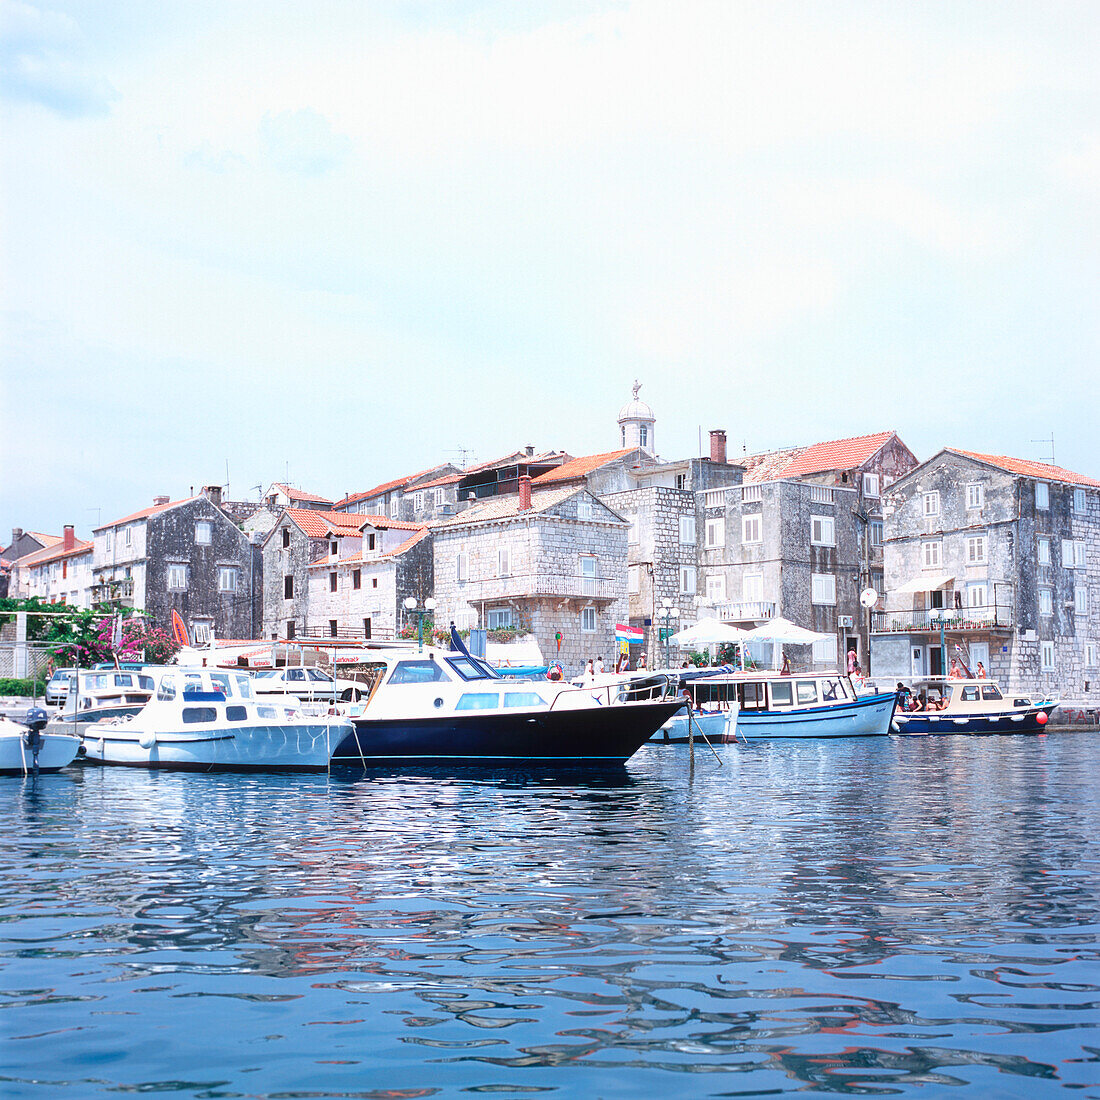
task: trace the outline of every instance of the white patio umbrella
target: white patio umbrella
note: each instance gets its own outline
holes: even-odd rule
[[[722,622],[714,618],[706,618],[670,636],[671,641],[681,647],[700,645],[724,644],[740,642],[749,637],[749,632]]]
[[[782,617],[776,617],[749,631],[747,640],[765,642],[779,643],[779,653],[776,657],[776,668],[781,664],[782,647],[783,643],[790,644],[806,645],[832,637],[832,635],[814,632],[799,626]]]

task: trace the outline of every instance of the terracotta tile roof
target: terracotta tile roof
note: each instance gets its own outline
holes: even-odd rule
[[[1057,482],[1085,487],[1100,488],[1100,480],[1090,478],[1051,464],[1002,456],[977,453],[949,447],[948,452],[971,458],[996,467],[1008,472],[1040,480]]]
[[[563,463],[569,456],[563,451],[544,452],[528,456],[525,449],[523,449],[490,461],[477,464],[469,467],[464,471],[465,475],[500,467],[524,463],[529,465],[554,461]]]
[[[428,476],[442,468],[448,465],[448,463],[440,463],[410,475],[404,476],[376,486],[368,491],[350,494],[336,503],[340,507],[346,507],[350,504],[369,499],[398,488],[404,488],[421,478]],[[430,484],[437,484],[433,480]]]
[[[273,483],[272,488],[279,489],[292,501],[304,501],[314,503],[319,503],[330,504],[334,503],[331,499],[317,495],[308,493],[298,489],[289,486],[283,483]]]
[[[19,560],[20,567],[27,566],[35,566],[90,552],[94,549],[94,541],[78,541],[74,543],[72,548],[66,550],[61,541],[55,545],[46,547]]]
[[[639,448],[627,448],[610,452],[574,458],[564,463],[559,467],[533,479],[532,486],[543,486],[556,482],[581,479],[591,472],[635,452]]]
[[[413,487],[413,491],[417,491],[429,489],[457,483],[462,480],[463,474],[457,473],[426,482],[417,484]]]
[[[857,468],[865,463],[895,435],[892,430],[868,435],[818,443],[804,447],[789,448],[741,458],[736,461],[746,468],[745,482],[756,482],[792,478],[831,471]]]
[[[362,550],[350,555],[334,560],[330,557],[322,557],[311,563],[310,568],[324,565],[335,566],[342,566],[350,564],[371,563],[392,559],[402,554],[425,538],[430,533],[427,527],[422,525],[403,525],[415,528],[414,533],[392,549],[380,554],[367,551],[369,556],[365,558]]]
[[[38,532],[26,531],[25,534],[42,543],[44,548],[63,541],[62,536],[51,535]]]
[[[154,505],[119,519],[92,529],[96,532],[115,527],[157,514],[163,511],[199,498],[197,495],[175,501],[171,501],[161,505]]]
[[[456,516],[436,523],[434,527],[440,529],[501,519],[513,518],[521,514],[526,515],[531,513],[519,512],[519,495],[514,493],[486,498],[483,502],[474,504]],[[532,491],[532,513],[543,512],[581,491],[575,484],[537,491]]]
[[[327,537],[331,532],[340,535],[358,535],[363,517],[340,512],[305,509],[287,509],[283,512],[308,536],[312,538]]]
[[[355,523],[358,530],[368,525],[379,529],[394,529],[417,530],[424,526],[422,523],[407,521],[396,520],[380,514],[355,513],[347,514],[348,518],[354,518]]]

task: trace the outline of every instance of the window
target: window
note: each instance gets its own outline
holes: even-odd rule
[[[353,590],[359,590],[361,587],[361,570],[357,568],[352,571],[352,584]]]
[[[1041,667],[1042,671],[1054,671],[1055,666],[1054,661],[1054,641],[1041,641]]]
[[[923,514],[926,518],[940,515],[940,493],[937,491],[923,493]]]
[[[108,529],[105,534],[105,549],[108,553],[113,549],[113,530]]]
[[[1082,585],[1077,585],[1074,589],[1074,609],[1076,614],[1081,615],[1087,615],[1089,611],[1088,588]]]
[[[680,592],[684,594],[695,594],[697,581],[696,567],[689,565],[681,565],[679,568],[680,584]]]
[[[296,634],[296,624],[294,620],[288,620],[286,627],[286,636],[287,640],[295,638]]]
[[[182,722],[185,724],[190,724],[212,722],[216,720],[217,714],[216,709],[212,707],[184,707],[182,710]]]
[[[811,516],[811,545],[836,546],[835,529],[835,521],[833,517],[817,516]]]
[[[1038,589],[1039,605],[1039,611],[1040,615],[1049,616],[1053,615],[1053,590],[1048,587],[1042,587]]]
[[[281,533],[282,535],[282,548],[288,548],[290,544],[290,528],[283,528]]]
[[[967,565],[985,564],[987,560],[986,553],[986,540],[985,536],[971,536],[966,538],[966,561]]]
[[[505,692],[503,702],[504,707],[538,707],[546,705],[545,700],[535,692]]]
[[[1051,565],[1050,538],[1041,537],[1037,539],[1037,556],[1039,565]]]
[[[397,518],[399,511],[399,497],[395,494],[390,498],[389,513],[391,518]]]
[[[218,590],[221,592],[234,592],[237,590],[238,570],[235,566],[222,566],[218,568]]]
[[[863,478],[863,493],[865,496],[878,497],[880,492],[879,487],[879,475],[876,473],[864,473]]]
[[[682,490],[686,489],[687,477],[685,474],[675,474],[675,488],[678,490]]]
[[[376,532],[365,533],[366,550],[373,551],[376,549]]]
[[[763,601],[763,575],[758,573],[748,573],[743,575],[742,582],[742,599],[748,603],[758,603]]]
[[[597,557],[590,555],[581,555],[579,561],[583,595],[596,595],[597,577]]]
[[[1097,665],[1097,646],[1093,643],[1086,643],[1084,648],[1085,652],[1084,661],[1086,667],[1093,667]]]
[[[441,667],[431,660],[410,660],[399,662],[387,682],[391,685],[442,682],[450,682],[450,678],[446,674]]]
[[[244,722],[247,718],[247,710],[244,706],[236,705],[226,706],[226,720],[229,722]]]
[[[762,542],[762,513],[742,515],[742,543],[757,543]]]
[[[884,543],[884,526],[882,520],[871,520],[869,524],[870,542],[872,547],[881,547]]]
[[[1085,489],[1074,489],[1073,496],[1073,511],[1077,513],[1085,513],[1087,509],[1087,502]]]
[[[496,609],[491,609],[486,612],[486,625],[487,629],[504,629],[512,627],[513,623],[513,614],[511,608],[500,608]]]
[[[967,510],[977,510],[982,508],[984,503],[984,486],[980,483],[970,483],[966,485],[966,506]]]
[[[679,515],[679,541],[681,545],[694,545],[696,542],[696,520],[694,515]]]
[[[493,709],[499,707],[499,695],[495,693],[468,693],[461,695],[455,707],[456,710],[480,710]]]
[[[167,587],[171,590],[182,590],[187,588],[187,566],[182,564],[170,564],[167,568]]]
[[[373,576],[372,581],[372,588],[377,590],[378,586],[378,578]]]
[[[329,592],[337,592],[338,588],[338,573],[334,571],[329,573]]]
[[[124,529],[124,543],[125,547],[130,547],[132,544],[132,527],[128,526]]]
[[[628,593],[632,594],[636,594],[640,592],[640,565],[628,565]]]
[[[294,580],[293,575],[284,575],[284,599],[292,599],[294,596]]]
[[[1046,483],[1040,482],[1035,482],[1035,504],[1037,509],[1045,509],[1049,508],[1049,487]]]
[[[939,540],[929,540],[922,542],[923,567],[928,568],[939,567],[942,563],[942,542]]]
[[[206,521],[200,521],[195,523],[195,543],[202,545],[210,545],[212,538],[212,526],[210,522]]]
[[[639,446],[644,448],[648,446],[648,430],[646,426],[639,426]]]
[[[597,628],[596,611],[595,607],[586,607],[581,610],[581,631],[585,633],[595,633]]]
[[[825,664],[835,666],[837,661],[838,647],[837,639],[834,635],[812,643],[812,655],[814,664]]]
[[[329,620],[329,636],[334,638],[338,636],[338,620]]]
[[[705,534],[705,548],[709,549],[719,547],[724,545],[724,518],[706,519]]]
[[[816,605],[836,605],[836,579],[834,575],[828,574],[812,574],[811,579],[812,583],[811,602]]]
[[[818,700],[816,683],[812,681],[800,681],[796,682],[796,703],[803,705],[816,703]]]
[[[413,504],[414,510],[419,513],[424,509],[425,496],[424,491],[415,491],[413,498]]]
[[[363,618],[363,626],[364,638],[369,640],[372,636],[372,621],[370,617]]]
[[[706,577],[706,597],[711,603],[718,604],[724,603],[726,599],[726,593],[725,576],[720,574]]]
[[[593,509],[592,500],[586,496],[583,496],[578,499],[577,508],[577,515],[579,520],[591,520],[593,517]]]
[[[792,684],[788,682],[784,683],[774,682],[769,685],[770,699],[772,706],[790,706],[793,702]]]
[[[967,586],[967,600],[969,608],[983,608],[988,605],[987,594],[987,586],[984,584],[973,584]]]
[[[510,552],[508,548],[498,548],[497,577],[505,577],[511,575],[510,558]]]
[[[456,556],[456,583],[465,583],[468,578],[468,555],[464,552],[459,552]]]
[[[339,545],[336,539],[330,541],[329,548],[330,556],[337,557],[339,552]]]
[[[1071,569],[1076,568],[1085,568],[1085,540],[1076,540],[1062,539],[1062,561],[1063,567]]]
[[[639,541],[639,522],[637,514],[629,517],[628,544],[636,545]]]
[[[981,691],[983,700],[988,701],[1000,701],[1003,697],[996,685],[983,685]]]

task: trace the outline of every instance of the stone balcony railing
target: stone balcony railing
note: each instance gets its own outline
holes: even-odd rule
[[[555,597],[610,602],[624,595],[624,584],[607,579],[582,575],[528,574],[518,574],[508,576],[470,580],[459,586],[467,601],[488,601],[513,598]]]
[[[871,628],[873,633],[938,633],[942,627],[947,632],[987,632],[991,630],[1011,630],[1014,625],[1013,609],[1002,606],[977,606],[975,607],[935,609],[912,609],[896,611],[877,611],[872,613]]]
[[[714,609],[717,617],[724,622],[737,622],[767,620],[776,616],[776,605],[774,601],[745,601],[737,603],[716,604]]]

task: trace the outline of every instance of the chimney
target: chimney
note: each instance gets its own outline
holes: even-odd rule
[[[717,430],[711,430],[709,434],[710,440],[710,461],[717,464],[727,464],[727,446],[726,431],[718,429]]]
[[[526,474],[519,477],[519,504],[518,511],[523,512],[530,510],[532,506],[531,499],[531,476]]]
[[[526,445],[525,449],[525,453],[528,458],[533,457],[534,453],[534,449],[533,445]]]
[[[74,525],[65,525],[63,528],[63,550],[68,551],[72,550],[75,545],[75,534]]]
[[[13,527],[12,532],[12,544],[14,545],[21,537],[23,533],[23,529],[20,527]]]
[[[153,498],[155,506],[160,506],[168,504],[170,500],[170,497],[166,495],[158,495]]]
[[[207,498],[210,502],[216,506],[221,506],[222,490],[221,486],[215,485],[209,485],[202,488],[202,495]]]

